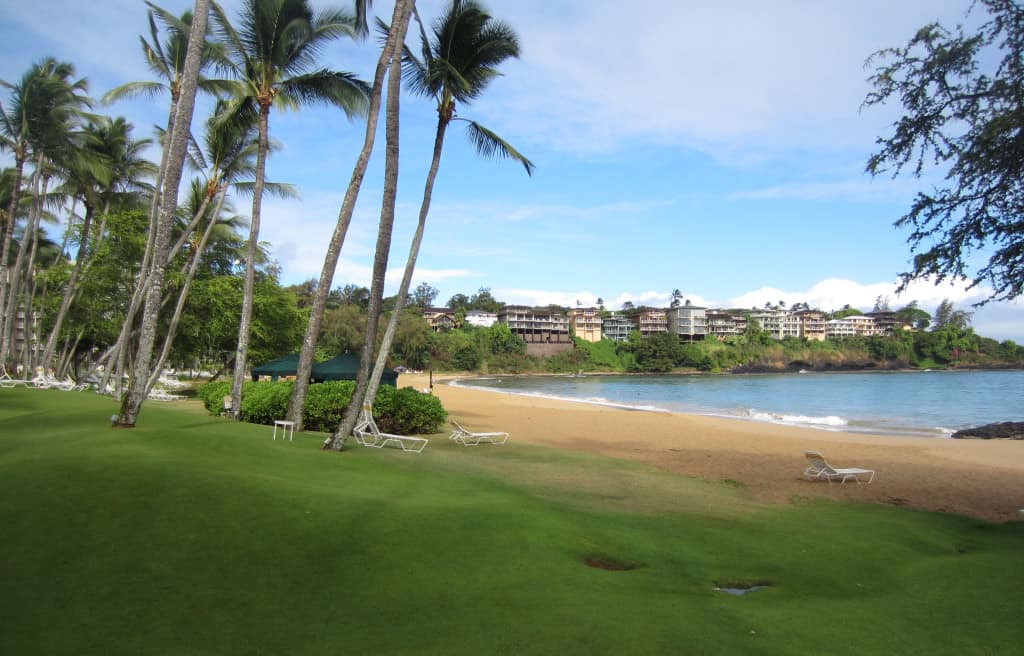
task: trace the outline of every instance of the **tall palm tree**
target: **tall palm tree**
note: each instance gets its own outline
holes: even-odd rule
[[[269,118],[271,107],[297,108],[303,104],[318,102],[338,106],[350,117],[366,113],[367,85],[349,73],[324,69],[312,70],[321,49],[328,41],[355,34],[354,20],[347,14],[337,10],[329,10],[314,14],[308,0],[244,0],[237,31],[220,11],[215,12],[216,21],[232,60],[241,88],[228,117],[247,123],[255,116],[258,127],[258,145],[256,169],[239,334],[231,396],[236,419],[239,411],[248,353],[255,277],[255,258],[258,242],[269,135]]]
[[[406,301],[421,243],[448,126],[453,121],[466,121],[468,136],[480,155],[509,158],[522,164],[528,175],[532,175],[533,163],[490,130],[475,122],[456,116],[456,102],[467,104],[481,95],[491,80],[498,76],[497,66],[508,59],[519,55],[518,39],[513,29],[505,23],[494,20],[481,5],[472,0],[453,0],[432,27],[432,40],[422,31],[422,60],[407,52],[404,77],[411,88],[419,94],[436,99],[438,116],[432,161],[427,176],[418,221],[394,309],[384,335],[366,393],[366,398],[374,398],[390,351],[402,307]]]
[[[175,116],[182,90],[193,12],[187,11],[178,17],[147,0],[150,40],[139,36],[144,58],[156,80],[130,82],[113,89],[103,96],[102,100],[106,105],[121,99],[141,96],[154,97],[166,92],[170,99],[165,135],[169,138],[173,131]],[[120,382],[125,359],[125,345],[134,326],[135,316],[142,302],[149,272],[160,207],[160,195],[162,190],[169,149],[164,147],[156,176],[150,211],[149,231],[143,260],[125,319],[118,337],[113,346],[101,359],[116,359],[117,365],[104,367],[103,387],[112,372],[117,372],[116,380]],[[233,82],[206,77],[202,74],[212,67],[226,69],[228,65],[223,49],[217,41],[209,39],[209,30],[205,29],[200,53],[198,89],[218,95],[230,94],[234,88]],[[162,25],[166,36],[162,41],[158,24]]]
[[[201,237],[191,239],[189,260],[184,272],[185,276],[167,331],[163,347],[151,374],[150,387],[155,383],[171,350],[190,289],[209,241],[218,227],[234,227],[237,223],[237,217],[222,219],[221,215],[228,189],[232,187],[243,193],[251,193],[253,182],[243,179],[256,174],[255,161],[259,146],[256,125],[221,121],[220,115],[228,105],[221,100],[208,123],[204,143],[203,161],[207,163],[207,173],[205,183],[194,182],[191,203],[196,218],[206,220]],[[266,182],[265,191],[281,197],[297,197],[297,191],[290,185]],[[183,239],[193,233],[187,227],[182,235]],[[212,211],[207,211],[213,198],[217,199]],[[276,144],[271,140],[270,149],[276,149]]]
[[[170,244],[171,229],[177,207],[178,188],[186,155],[201,64],[201,53],[206,32],[210,0],[195,0],[194,9],[182,79],[181,93],[175,113],[174,128],[165,141],[165,148],[169,150],[167,155],[157,228],[153,244],[152,268],[148,278],[135,362],[129,381],[129,387],[123,396],[119,413],[114,422],[115,427],[134,427],[145,397],[149,378],[166,268],[165,256]]]
[[[7,270],[11,234],[18,215],[23,167],[31,155],[35,167],[32,184],[33,198],[25,234],[34,234],[37,229],[46,174],[48,153],[59,149],[66,139],[74,123],[91,103],[85,94],[88,85],[85,78],[74,80],[75,70],[71,64],[48,58],[33,65],[15,85],[0,80],[1,85],[11,90],[11,109],[0,111],[0,133],[4,137],[0,143],[14,152],[16,163],[14,189],[8,210],[9,220],[5,228],[3,247],[0,253],[0,362],[9,357],[9,349],[20,286],[31,266],[31,258],[26,260],[29,239],[22,239],[13,270]]]
[[[335,271],[365,173],[374,145],[386,71],[394,55],[403,45],[411,14],[414,9],[414,0],[396,0],[393,9],[392,22],[376,66],[371,92],[363,145],[355,164],[339,213],[335,228],[327,248],[318,286],[311,303],[310,314],[300,354],[296,377],[287,414],[289,419],[296,422],[298,429],[302,431],[303,409],[308,388],[314,356]],[[357,0],[357,31],[366,32],[366,7],[368,0]]]
[[[106,221],[111,205],[119,194],[135,192],[145,187],[141,178],[155,173],[155,167],[141,156],[150,140],[136,140],[131,137],[132,125],[119,116],[115,119],[101,118],[87,124],[77,135],[64,157],[63,170],[67,188],[80,198],[85,211],[79,232],[80,236],[77,252],[69,279],[66,283],[62,301],[54,321],[40,362],[45,368],[51,365],[64,320],[79,289],[79,277],[95,249],[95,245],[90,245],[93,221],[97,211],[101,214],[100,225],[96,231],[96,240],[102,240],[106,230]],[[72,229],[70,217],[68,230]]]

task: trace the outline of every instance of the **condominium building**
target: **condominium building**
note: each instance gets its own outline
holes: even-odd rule
[[[597,308],[589,307],[587,308],[574,308],[569,311],[569,324],[572,328],[575,336],[580,339],[590,342],[597,342],[601,340],[602,330],[602,320]]]
[[[706,312],[707,332],[718,337],[724,337],[743,333],[746,327],[746,318],[742,315],[734,314],[724,310],[708,309]]]
[[[859,336],[874,336],[880,334],[872,317],[862,316],[851,316],[840,319],[835,319],[828,322],[827,332],[828,336],[837,338]]]
[[[810,340],[819,341],[824,341],[828,335],[828,324],[823,312],[812,310],[805,310],[794,313],[800,324],[800,335]]]
[[[628,340],[630,333],[636,329],[636,325],[627,317],[614,314],[604,318],[602,324],[602,330],[605,338],[615,341],[624,342]]]
[[[668,312],[667,316],[669,331],[683,341],[696,341],[703,340],[708,333],[706,313],[706,308],[692,305],[688,300],[684,305],[672,308]]]
[[[525,306],[506,306],[497,315],[498,322],[506,324],[512,333],[520,336],[528,345],[532,343],[560,343],[571,344],[568,318],[560,312],[547,308],[533,308]]]
[[[749,320],[757,320],[762,330],[767,332],[775,339],[782,339],[786,337],[800,337],[800,321],[794,313],[780,308],[770,308],[758,309],[754,308],[749,315]]]
[[[666,312],[660,309],[648,309],[641,310],[639,315],[638,328],[642,337],[647,337],[653,334],[668,332],[668,324]]]

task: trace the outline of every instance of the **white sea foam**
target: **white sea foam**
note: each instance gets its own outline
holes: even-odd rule
[[[811,416],[764,412],[750,409],[746,413],[747,417],[754,420],[789,425],[805,425],[833,429],[842,429],[848,426],[849,420],[834,415],[826,416]]]

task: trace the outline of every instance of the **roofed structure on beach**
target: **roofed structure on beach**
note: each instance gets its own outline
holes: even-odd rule
[[[299,354],[290,354],[269,362],[252,368],[251,373],[253,380],[256,381],[260,377],[269,377],[274,381],[283,376],[293,376],[296,374],[299,360]]]
[[[359,360],[357,354],[342,354],[323,362],[314,364],[311,374],[311,381],[320,382],[335,380],[355,380],[358,372]],[[270,377],[274,382],[281,377],[294,377],[297,373],[299,354],[290,354],[252,369],[252,377],[254,381],[261,377]],[[397,372],[386,367],[380,383],[397,387]]]

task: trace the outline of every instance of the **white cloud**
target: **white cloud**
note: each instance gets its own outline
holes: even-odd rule
[[[676,143],[715,152],[804,147],[833,149],[868,143],[888,118],[885,111],[857,112],[868,88],[864,61],[875,50],[904,43],[920,26],[937,18],[951,24],[963,18],[965,0],[908,0],[898,3],[876,0],[854,3],[721,2],[649,2],[624,33],[621,3],[605,0],[573,4],[526,0],[502,9],[502,14],[521,31],[523,60],[507,67],[508,80],[494,86],[503,91],[478,106],[491,114],[504,107],[501,126],[565,149],[584,152],[608,151],[635,140]]]

